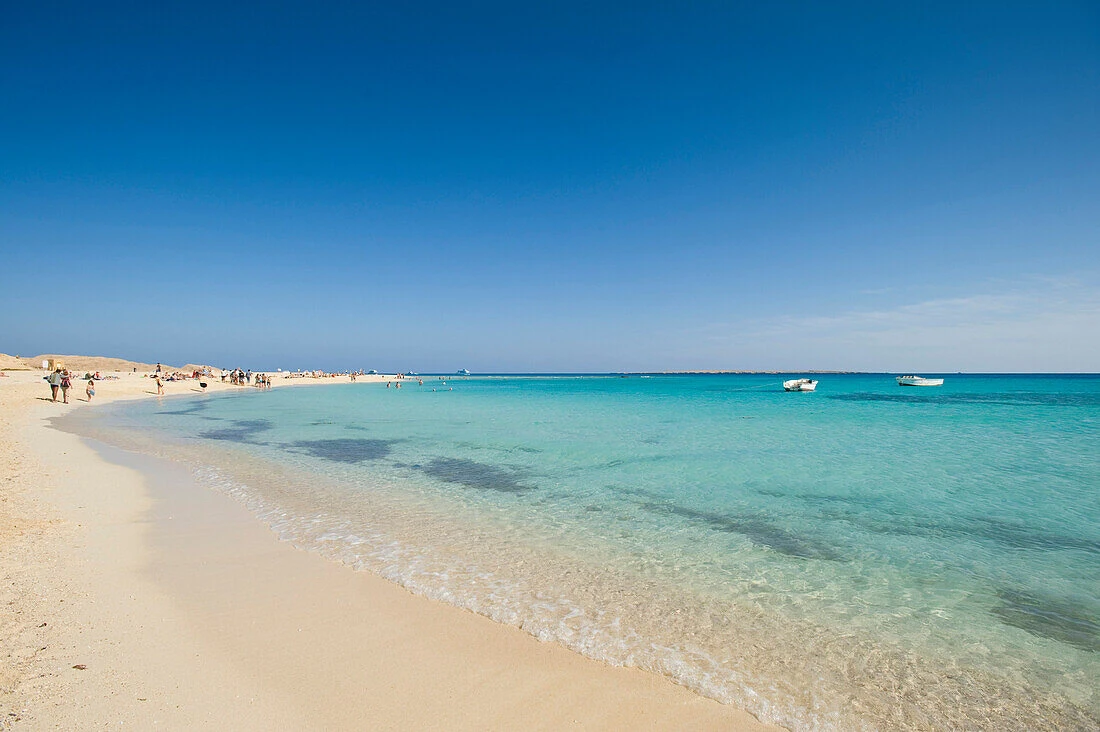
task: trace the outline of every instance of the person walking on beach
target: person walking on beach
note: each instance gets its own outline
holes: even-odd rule
[[[68,392],[72,385],[71,382],[71,377],[67,369],[61,376],[60,386],[63,398],[63,403],[68,404]]]
[[[47,381],[51,388],[52,399],[53,403],[57,401],[58,390],[60,386],[62,377],[60,368],[58,368],[47,377]]]
[[[86,393],[88,402],[91,402],[92,398],[95,394],[95,384],[94,379],[89,379],[87,383],[86,389]]]
[[[164,392],[162,383],[161,378],[159,373],[156,373],[155,379],[157,390],[157,396],[164,395]]]

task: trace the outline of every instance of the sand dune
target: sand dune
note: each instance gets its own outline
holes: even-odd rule
[[[0,352],[0,370],[29,370],[33,368],[23,359]]]
[[[155,371],[156,364],[133,361],[125,359],[99,356],[88,356],[53,354],[42,354],[31,357],[18,357],[0,353],[0,370],[39,370],[43,361],[61,360],[66,367],[75,371],[126,372],[136,371],[140,373]],[[166,371],[183,371],[188,373],[210,367],[216,373],[220,373],[220,369],[198,364],[187,364],[181,367],[162,363],[162,369]]]

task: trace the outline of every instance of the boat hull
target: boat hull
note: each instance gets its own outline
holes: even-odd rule
[[[810,379],[796,379],[783,382],[784,390],[788,392],[813,392],[816,388],[818,382]]]
[[[899,386],[923,386],[927,387],[934,386],[942,386],[944,382],[943,378],[934,379],[919,377],[897,377],[897,382]]]

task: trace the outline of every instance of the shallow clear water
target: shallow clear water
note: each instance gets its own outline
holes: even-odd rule
[[[400,390],[366,383],[132,403],[73,413],[68,428],[121,445],[189,462],[202,480],[240,498],[287,540],[605,660],[661,672],[708,696],[742,705],[762,718],[796,728],[1096,728],[1100,722],[1100,376],[948,376],[943,388],[901,388],[885,375],[823,375],[817,393],[783,393],[778,375],[632,377],[499,377],[408,380]]]

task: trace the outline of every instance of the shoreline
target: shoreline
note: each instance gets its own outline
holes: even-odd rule
[[[373,728],[535,728],[768,729],[748,713],[700,696],[663,677],[635,669],[611,667],[464,610],[415,595],[375,575],[356,571],[284,543],[233,498],[200,487],[152,457],[120,453],[49,426],[51,414],[85,405],[81,383],[74,384],[80,403],[67,406],[51,404],[39,373],[0,380],[0,440],[7,451],[0,541],[7,593],[2,637],[9,669],[0,678],[0,727],[71,727],[123,722],[140,726],[264,728],[354,728],[369,719]],[[148,397],[148,380],[125,376],[97,387],[96,402]],[[348,382],[342,378],[276,380],[276,386]],[[190,394],[191,382],[165,383],[167,396]],[[241,389],[214,382],[208,392]]]

